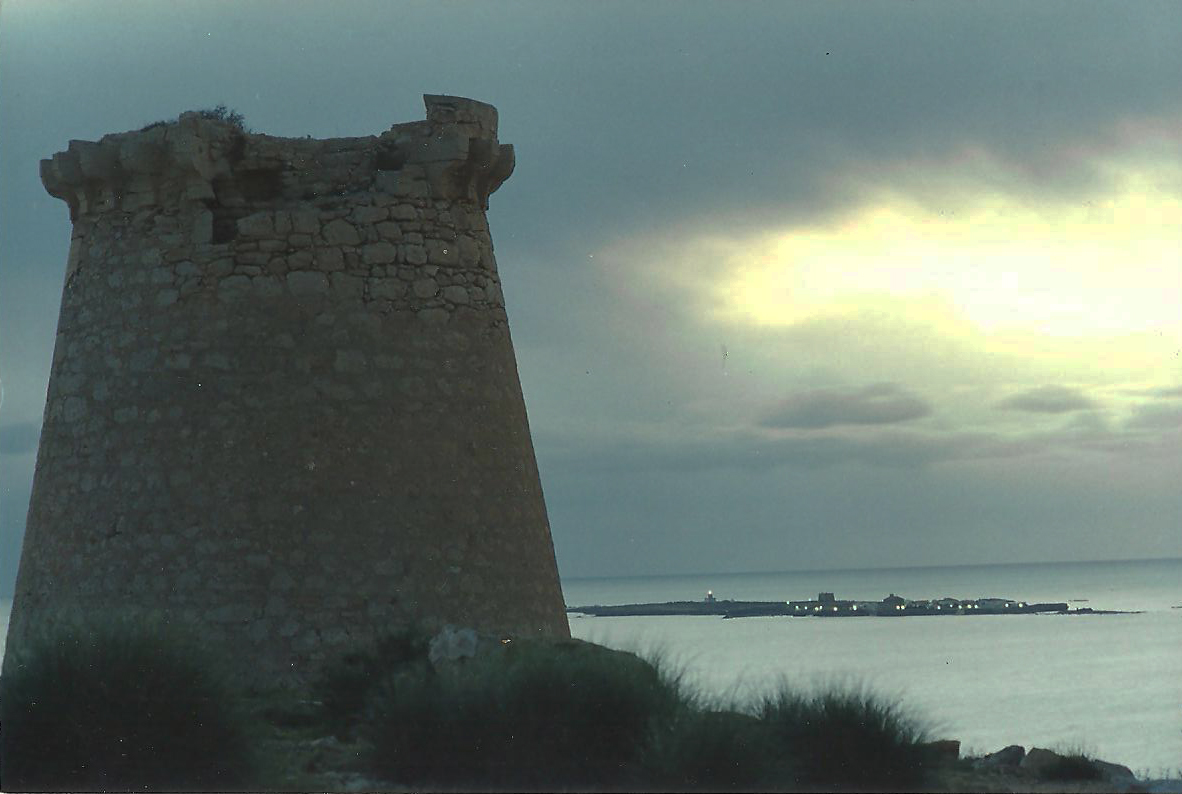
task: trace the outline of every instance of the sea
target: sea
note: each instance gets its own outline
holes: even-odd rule
[[[709,590],[719,600],[805,600],[830,591],[839,599],[878,600],[893,592],[908,599],[1001,597],[1032,602],[1069,602],[1069,607],[1123,612],[1128,614],[1061,615],[1057,614],[822,618],[808,617],[592,617],[570,614],[573,636],[655,658],[704,696],[718,703],[743,706],[783,685],[803,691],[828,687],[862,688],[897,702],[904,711],[929,727],[934,737],[960,739],[963,754],[984,754],[1012,744],[1075,751],[1127,766],[1143,778],[1182,778],[1182,559],[1167,560],[712,574],[563,579],[567,605],[603,605],[702,599]],[[11,600],[0,600],[0,644],[6,632]]]
[[[562,586],[569,607],[704,599],[709,590],[718,600],[814,600],[820,592],[833,592],[838,599],[879,600],[892,593],[911,599],[996,597],[1034,602],[1068,602],[1070,607],[1130,614],[1042,614],[821,618],[784,616],[725,619],[711,616],[598,617],[570,614],[571,632],[578,638],[660,659],[705,696],[741,707],[782,686],[804,691],[832,687],[863,688],[898,703],[905,712],[930,727],[933,737],[961,740],[962,755],[989,753],[1011,744],[1083,753],[1128,767],[1143,778],[1182,778],[1182,559],[1165,560],[1002,565],[565,579]]]

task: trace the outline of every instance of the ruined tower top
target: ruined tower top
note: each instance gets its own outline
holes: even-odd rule
[[[151,206],[174,206],[189,202],[234,203],[235,192],[244,200],[305,200],[319,192],[326,196],[367,186],[397,196],[476,202],[486,209],[488,196],[511,174],[514,164],[513,146],[497,142],[497,110],[491,105],[464,98],[425,94],[427,120],[398,124],[379,136],[317,140],[252,134],[231,123],[205,117],[197,112],[183,113],[177,122],[152,125],[141,130],[107,135],[97,142],[71,140],[67,150],[41,162],[41,178],[49,194],[68,202],[72,220],[110,210],[132,211]]]

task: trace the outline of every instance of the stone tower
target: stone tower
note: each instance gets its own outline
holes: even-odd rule
[[[208,638],[229,645],[258,675],[300,678],[332,651],[408,622],[517,635],[569,635],[547,518],[485,212],[488,198],[514,169],[513,147],[498,143],[496,108],[464,98],[426,95],[427,120],[396,125],[379,136],[322,140],[271,137],[194,113],[139,131],[76,142],[41,165],[45,188],[69,205],[73,231],[41,441],[10,629],[13,647],[30,625],[62,609],[157,609],[197,623]]]

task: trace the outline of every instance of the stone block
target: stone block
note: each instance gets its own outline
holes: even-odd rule
[[[194,244],[211,243],[213,234],[213,217],[212,213],[206,210],[197,213],[194,218],[192,228],[191,237]]]
[[[235,263],[239,266],[248,266],[260,267],[267,264],[270,260],[272,255],[268,252],[256,251],[243,251],[235,254]]]
[[[455,242],[460,263],[469,266],[473,266],[479,262],[481,253],[481,248],[477,241],[471,237],[467,236],[459,236]]]
[[[388,215],[387,211],[384,207],[370,206],[360,206],[353,209],[348,218],[355,224],[359,226],[366,225],[371,225],[387,219]]]
[[[351,299],[359,299],[364,295],[365,280],[361,277],[339,272],[329,273],[329,281],[333,293],[340,297]]]
[[[280,237],[288,235],[293,231],[293,224],[291,212],[281,211],[274,214],[274,223],[275,233]]]
[[[333,248],[319,248],[314,250],[312,256],[315,268],[324,271],[336,271],[343,270],[345,266],[345,259],[343,253],[339,249]]]
[[[443,298],[448,301],[456,304],[465,305],[469,303],[470,297],[466,287],[454,285],[443,288]]]
[[[406,294],[406,284],[398,279],[384,278],[375,278],[369,280],[369,295],[371,299],[380,300],[390,300],[392,301],[401,299]]]
[[[324,295],[327,291],[328,283],[326,274],[313,271],[294,271],[287,274],[286,281],[289,289],[294,295],[301,296]]]
[[[290,220],[292,233],[314,235],[320,231],[320,213],[314,210],[298,210],[288,213]]]
[[[239,219],[237,225],[238,234],[244,237],[260,238],[265,237],[271,237],[275,236],[274,217],[272,212],[258,212]]]
[[[221,279],[218,283],[218,295],[219,299],[231,299],[243,297],[248,293],[251,285],[251,281],[250,277],[239,274],[234,274]]]
[[[400,245],[401,259],[411,265],[420,265],[425,264],[428,262],[426,249],[420,245]]]
[[[459,253],[456,244],[439,240],[428,240],[426,244],[427,261],[432,264],[444,266],[449,266],[458,264],[459,260]]]
[[[322,235],[326,243],[331,246],[338,246],[342,245],[353,246],[358,245],[361,241],[361,237],[356,228],[346,220],[340,218],[331,221],[323,227]]]
[[[419,279],[413,282],[412,287],[415,296],[421,299],[425,299],[435,297],[439,291],[439,287],[437,283],[434,279],[426,278],[428,279]]]
[[[403,235],[401,228],[398,223],[390,222],[383,222],[377,224],[375,228],[379,236],[383,239],[396,242],[401,240]]]
[[[396,261],[397,257],[397,249],[393,244],[384,241],[366,245],[362,249],[362,261],[369,265],[380,264],[388,264]]]

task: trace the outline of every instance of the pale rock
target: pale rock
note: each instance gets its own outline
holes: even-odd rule
[[[438,667],[441,663],[455,662],[461,659],[470,658],[476,655],[479,642],[479,636],[473,629],[467,628],[458,629],[448,624],[429,643],[428,658],[432,665]]]

